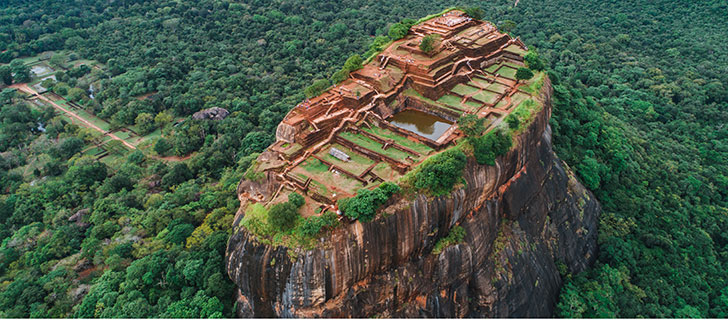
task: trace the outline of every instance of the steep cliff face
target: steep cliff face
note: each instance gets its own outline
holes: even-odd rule
[[[368,317],[372,316],[463,317],[546,317],[551,315],[562,283],[560,271],[579,272],[588,267],[596,257],[597,218],[601,208],[593,195],[580,184],[569,169],[552,151],[550,126],[550,88],[547,82],[541,96],[544,107],[526,129],[515,138],[512,150],[497,159],[495,166],[479,165],[470,158],[464,173],[466,184],[445,196],[432,198],[420,194],[413,199],[393,198],[377,219],[369,223],[356,222],[339,228],[321,239],[318,248],[309,250],[274,247],[260,243],[243,228],[238,228],[229,241],[227,253],[227,266],[230,277],[238,286],[238,315],[244,317]],[[433,246],[456,225],[462,226],[467,231],[463,242],[446,248],[438,254],[432,254]]]

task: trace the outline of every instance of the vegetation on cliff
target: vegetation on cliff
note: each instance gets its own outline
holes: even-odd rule
[[[377,209],[387,201],[391,196],[400,191],[400,187],[394,183],[388,182],[384,182],[372,190],[366,189],[362,189],[358,191],[356,196],[339,200],[339,208],[346,216],[353,220],[360,220],[363,222],[371,221],[375,217]]]
[[[460,182],[462,178],[462,173],[467,162],[466,156],[460,148],[454,147],[430,157],[422,163],[403,179],[404,184],[412,187],[415,191],[438,196],[444,195],[450,192],[456,183]]]
[[[443,249],[449,246],[457,244],[463,241],[465,236],[465,229],[458,225],[454,225],[451,229],[448,234],[448,235],[438,240],[433,249],[431,253],[436,255],[441,253]]]

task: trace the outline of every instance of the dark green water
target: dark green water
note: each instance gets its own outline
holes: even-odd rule
[[[391,124],[401,128],[418,134],[432,140],[437,140],[453,123],[443,118],[420,111],[408,109],[393,115],[389,120]]]

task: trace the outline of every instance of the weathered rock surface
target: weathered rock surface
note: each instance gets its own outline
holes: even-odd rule
[[[229,111],[223,108],[217,107],[211,107],[213,108],[204,109],[194,113],[192,116],[193,119],[200,120],[206,119],[215,120],[221,120],[225,118],[229,115]]]
[[[556,157],[552,150],[548,120],[550,116],[550,89],[547,83],[541,96],[545,106],[525,131],[514,138],[514,149],[498,158],[495,166],[483,166],[470,159],[464,174],[466,184],[445,196],[433,198],[420,195],[413,199],[393,199],[379,217],[370,223],[355,223],[339,228],[322,238],[319,248],[308,250],[273,247],[260,243],[244,229],[238,228],[229,240],[226,259],[229,276],[238,286],[238,315],[242,317],[368,317],[375,316],[398,317],[547,317],[552,315],[562,282],[559,270],[575,273],[586,269],[596,258],[596,229],[600,207],[594,196],[578,182],[569,168]],[[431,253],[434,246],[456,224],[467,230],[463,243],[445,248],[438,256]]]

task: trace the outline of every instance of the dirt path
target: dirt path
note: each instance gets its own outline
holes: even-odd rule
[[[178,156],[168,156],[164,157],[158,156],[149,156],[155,159],[167,161],[183,161],[191,158],[194,154],[190,154],[182,157]]]
[[[36,96],[40,99],[50,104],[56,108],[79,120],[86,126],[102,133],[102,134],[110,136],[112,139],[120,141],[129,148],[133,149],[137,149],[135,146],[120,138],[112,133],[108,133],[102,129],[90,122],[86,120],[69,110],[57,104],[44,96],[40,95],[26,84],[22,83],[23,84],[15,84],[10,86],[10,88],[14,88],[27,93],[33,96]]]

